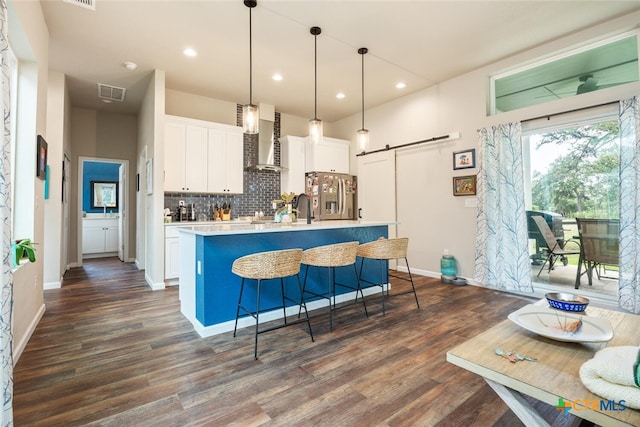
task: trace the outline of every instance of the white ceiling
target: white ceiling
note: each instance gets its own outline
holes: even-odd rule
[[[318,117],[330,123],[361,111],[361,58],[356,49],[367,46],[369,52],[365,57],[365,109],[422,89],[551,40],[640,9],[638,0],[564,1],[517,1],[391,0],[383,1],[345,0],[259,0],[252,12],[253,30],[253,102],[273,104],[279,112],[312,118],[314,111],[314,40],[308,29],[314,25],[323,28],[317,40],[318,74]],[[95,0],[97,10],[93,11],[58,0],[41,1],[50,37],[49,68],[67,74],[72,106],[136,114],[152,69],[165,70],[167,88],[242,104],[249,101],[249,10],[241,0],[159,1]],[[97,82],[127,88],[125,102],[106,104],[97,98]],[[200,52],[196,58],[185,57],[181,51],[190,46]],[[138,70],[129,71],[122,65],[126,60],[139,64]],[[285,78],[279,83],[270,78],[277,71]],[[394,87],[400,80],[408,85],[402,91]],[[336,92],[345,92],[346,99],[335,99]]]

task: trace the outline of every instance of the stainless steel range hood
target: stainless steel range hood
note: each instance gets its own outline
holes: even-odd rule
[[[275,164],[275,152],[274,148],[275,144],[274,128],[275,112],[274,106],[263,104],[259,105],[260,114],[259,127],[259,133],[257,136],[257,141],[254,145],[254,156],[251,157],[257,162],[247,166],[247,170],[282,171],[282,167]]]

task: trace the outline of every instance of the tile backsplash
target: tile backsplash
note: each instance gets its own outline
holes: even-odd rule
[[[271,204],[272,201],[280,198],[280,173],[275,171],[244,170],[244,194],[228,195],[224,194],[192,193],[164,193],[164,206],[175,213],[180,200],[184,201],[186,205],[195,204],[196,218],[200,218],[201,213],[205,215],[208,221],[213,218],[213,209],[216,205],[220,208],[224,203],[231,204],[231,219],[240,216],[253,216],[256,211],[263,211],[265,215],[270,216],[274,214]],[[257,144],[257,135],[244,135],[244,165],[251,164],[253,160],[249,157],[254,155],[254,144]],[[274,126],[274,155],[276,164],[280,166],[280,113],[276,112]],[[237,125],[242,126],[242,105],[237,105]]]

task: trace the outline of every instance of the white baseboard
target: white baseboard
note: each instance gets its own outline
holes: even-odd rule
[[[40,308],[32,320],[27,330],[23,336],[17,344],[14,340],[14,347],[13,352],[14,358],[13,363],[15,367],[19,359],[27,344],[34,332],[39,322],[45,313],[46,307],[43,303]]]
[[[145,272],[145,280],[152,290],[156,290],[165,289],[165,283],[163,282],[155,283]]]
[[[197,333],[203,338],[212,336],[227,332],[233,331],[235,324],[235,319],[214,325],[210,326],[204,326],[196,319],[189,319]],[[260,314],[260,323],[272,321],[282,318],[282,308]],[[314,311],[328,306],[329,301],[326,299],[319,299],[307,303],[307,309],[310,315]],[[355,301],[356,291],[336,295],[336,304],[348,301]],[[253,318],[249,316],[238,319],[238,329],[255,326],[255,322]],[[381,290],[378,286],[372,286],[363,289],[364,295],[379,294]],[[286,312],[287,316],[297,315],[299,308],[298,304],[293,306],[287,307]]]
[[[43,283],[43,290],[56,289],[57,289],[61,288],[62,278],[60,281],[54,282],[49,282]]]

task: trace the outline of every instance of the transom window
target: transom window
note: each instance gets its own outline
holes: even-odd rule
[[[559,99],[638,81],[639,77],[637,36],[636,32],[629,32],[580,47],[491,77],[490,114],[510,111]]]

